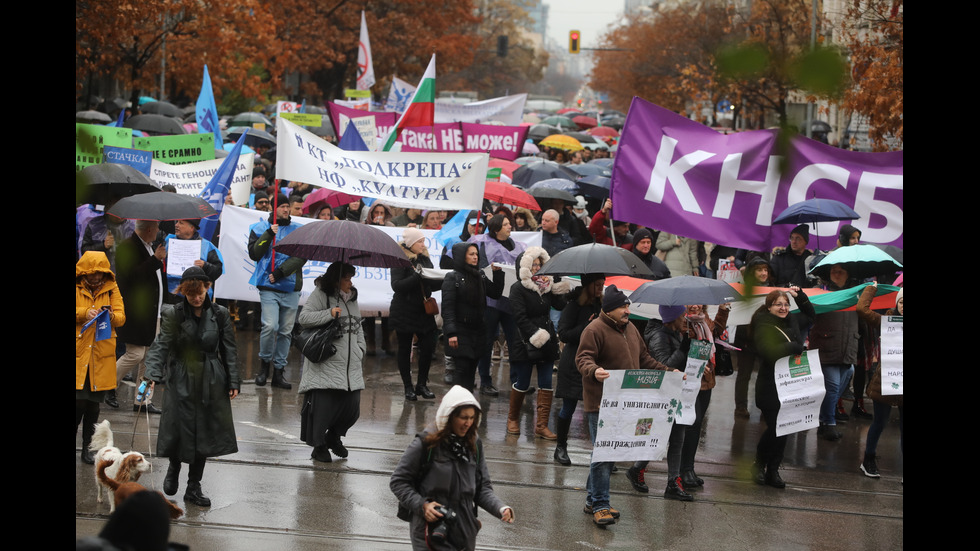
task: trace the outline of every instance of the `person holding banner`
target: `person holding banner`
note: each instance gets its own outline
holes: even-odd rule
[[[608,379],[612,370],[645,369],[669,370],[668,367],[651,356],[641,334],[629,321],[629,301],[624,293],[614,285],[609,285],[603,295],[601,313],[583,330],[575,360],[578,370],[582,376],[584,408],[589,425],[590,436],[594,446],[598,428],[599,411],[603,392],[603,381]],[[609,488],[613,462],[592,462],[590,466],[590,472],[587,483],[587,494],[584,512],[593,515],[593,522],[600,526],[615,524],[620,512],[610,507]]]
[[[509,299],[502,297],[498,300],[493,298],[488,298],[486,347],[479,362],[479,370],[481,381],[480,393],[489,396],[497,396],[499,392],[493,384],[493,379],[490,372],[492,345],[498,334],[498,325],[503,328],[507,344],[509,350],[513,350],[519,337],[514,321]],[[471,236],[469,242],[479,244],[481,254],[489,263],[516,264],[516,259],[526,248],[525,244],[511,238],[512,224],[509,216],[502,213],[493,216],[488,223],[488,233]],[[510,380],[512,384],[518,380],[513,364],[511,364]]]
[[[397,355],[398,367],[404,386],[406,400],[416,401],[418,396],[427,399],[436,398],[427,386],[430,366],[435,349],[437,334],[435,316],[426,312],[425,302],[433,292],[440,289],[442,282],[438,280],[426,279],[422,276],[423,269],[433,269],[423,232],[415,228],[407,228],[399,243],[411,263],[411,267],[392,267],[390,284],[394,294],[390,306],[390,324],[397,336],[398,348]],[[416,386],[412,384],[411,361],[413,338],[417,339],[418,349],[418,377]]]
[[[175,233],[167,236],[165,244],[169,247],[171,240],[201,241],[201,258],[194,261],[194,266],[200,267],[210,279],[213,287],[216,281],[224,272],[222,254],[210,241],[202,239],[198,232],[200,225],[200,219],[194,220],[175,220]],[[173,293],[181,281],[181,277],[167,273],[168,292]]]
[[[804,349],[804,330],[813,322],[815,311],[807,296],[795,285],[786,290],[774,290],[767,295],[764,303],[753,316],[750,328],[753,342],[760,366],[756,384],[756,403],[767,426],[758,443],[756,459],[752,467],[753,480],[758,484],[782,489],[786,486],[778,471],[784,455],[787,436],[776,436],[777,418],[780,407],[775,378],[775,362],[781,358],[802,353]],[[790,314],[790,295],[796,300],[799,313]]]
[[[443,330],[446,340],[446,355],[454,360],[454,383],[469,391],[474,388],[477,365],[487,346],[487,320],[486,311],[491,308],[487,303],[487,298],[499,298],[503,292],[504,282],[504,272],[498,267],[494,268],[492,281],[478,268],[480,256],[479,248],[475,243],[462,242],[454,245],[452,257],[454,264],[453,271],[446,275],[442,287],[442,304]]]
[[[553,281],[551,277],[535,275],[551,256],[541,247],[531,246],[518,256],[517,265],[519,280],[512,285],[509,296],[515,324],[521,337],[509,349],[511,364],[517,375],[517,381],[512,384],[506,433],[514,435],[520,435],[520,410],[529,389],[532,369],[536,370],[538,387],[535,430],[535,436],[548,440],[556,440],[556,435],[550,431],[548,426],[553,398],[552,376],[554,363],[559,357],[558,337],[550,317],[551,309],[562,310],[566,304],[566,296],[570,289],[569,283],[562,281]]]
[[[869,394],[876,390],[878,399],[872,398],[874,419],[868,430],[864,457],[860,468],[867,477],[880,478],[880,473],[877,466],[876,457],[877,444],[882,433],[887,425],[893,404],[898,408],[899,414],[900,446],[904,453],[904,418],[903,395],[881,396],[880,388],[881,384],[878,377],[878,389],[869,388]],[[877,287],[877,281],[864,288],[857,304],[857,315],[880,331],[883,316],[870,309],[871,302],[876,293]],[[885,316],[904,316],[904,302],[903,297],[904,287],[897,294],[895,309],[886,310]],[[875,384],[874,378],[871,385]]]
[[[93,450],[89,450],[102,403],[108,390],[116,388],[116,327],[122,326],[126,320],[124,305],[106,254],[100,251],[88,251],[83,254],[76,264],[76,432],[79,424],[83,424],[81,461],[87,464],[94,464]],[[108,333],[99,329],[106,322],[109,326]]]

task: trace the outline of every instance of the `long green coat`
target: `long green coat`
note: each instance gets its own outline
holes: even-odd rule
[[[146,360],[146,377],[157,382],[163,380],[163,374],[168,358],[172,358],[166,380],[166,390],[156,452],[159,456],[175,458],[187,463],[194,462],[196,456],[211,457],[238,452],[229,394],[229,390],[240,388],[235,337],[227,309],[206,300],[199,324],[193,316],[186,300],[163,313],[160,333],[149,350]]]

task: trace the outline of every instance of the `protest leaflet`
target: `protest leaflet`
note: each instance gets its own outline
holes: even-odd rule
[[[826,392],[818,350],[808,350],[797,356],[788,356],[775,361],[775,377],[777,392],[781,406],[777,416],[776,435],[781,436],[819,427],[819,409]]]
[[[711,342],[700,340],[692,340],[685,368],[686,378],[683,382],[681,398],[683,410],[692,414],[677,418],[676,423],[683,425],[692,425],[695,421],[695,402],[700,391],[701,381],[711,353]]]
[[[603,383],[603,394],[600,406],[597,434],[592,455],[592,462],[639,460],[660,460],[665,457],[672,425],[687,416],[694,418],[694,407],[689,410],[682,405],[680,397],[684,373],[653,370],[614,370]]]
[[[904,395],[903,372],[903,316],[884,316],[881,320],[881,360],[880,364],[881,374],[881,395]]]

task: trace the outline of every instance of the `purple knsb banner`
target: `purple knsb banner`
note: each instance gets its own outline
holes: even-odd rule
[[[840,225],[850,223],[862,231],[862,242],[903,246],[903,152],[867,153],[840,150],[803,137],[792,138],[784,163],[777,150],[777,131],[761,130],[724,135],[639,98],[633,99],[620,140],[610,186],[614,218],[721,245],[765,251],[774,246],[786,246],[792,225],[771,225],[771,221],[790,205],[811,198],[835,199],[853,208],[861,217],[854,221],[822,222],[810,227],[809,248],[833,249]]]
[[[509,160],[513,160],[520,156],[529,127],[525,126],[504,126],[453,122],[455,123],[440,123],[433,126],[411,127],[403,129],[400,138],[403,152],[475,152],[488,153],[493,157]]]

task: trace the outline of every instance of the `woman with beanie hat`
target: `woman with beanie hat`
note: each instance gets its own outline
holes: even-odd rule
[[[432,292],[440,289],[443,282],[422,277],[423,269],[432,269],[433,265],[429,257],[425,236],[419,229],[408,228],[404,232],[399,244],[411,263],[411,267],[391,267],[391,287],[394,293],[390,306],[390,325],[396,333],[398,345],[397,355],[398,367],[404,386],[406,400],[415,401],[418,396],[432,400],[435,396],[427,387],[429,370],[436,343],[437,329],[434,315],[425,312],[425,300],[431,297]],[[417,384],[412,385],[411,368],[411,358],[414,338],[418,345],[418,373]]]

